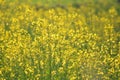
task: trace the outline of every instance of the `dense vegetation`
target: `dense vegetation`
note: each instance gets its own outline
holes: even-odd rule
[[[120,80],[120,9],[119,4],[120,6],[119,0],[96,0],[92,1],[88,0],[76,0],[75,2],[71,0],[70,1],[66,0],[60,1],[55,0],[44,0],[36,1],[32,2],[28,1],[25,2],[21,0],[17,1],[0,0],[0,80]],[[48,1],[51,3],[46,4]]]

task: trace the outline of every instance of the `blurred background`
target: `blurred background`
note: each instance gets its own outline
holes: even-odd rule
[[[7,0],[9,3],[9,1],[12,2],[16,2],[21,3],[30,4],[38,8],[47,7],[51,8],[56,7],[68,7],[73,6],[71,7],[79,8],[81,6],[88,6],[88,7],[92,5],[93,6],[96,8],[97,7],[102,8],[100,9],[105,9],[106,10],[112,7],[113,5],[115,7],[119,14],[120,14],[120,5],[119,7],[120,3],[120,0]]]

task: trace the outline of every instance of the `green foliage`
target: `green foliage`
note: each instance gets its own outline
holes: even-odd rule
[[[12,2],[0,0],[0,80],[119,80],[120,74],[120,37],[119,22],[120,24],[119,4],[110,0],[106,1],[100,0],[90,1],[84,0],[84,2],[77,3],[78,0],[75,2],[66,0],[64,5],[58,3],[57,0],[49,0],[50,4],[46,4],[48,0],[47,1],[43,0],[46,5],[40,3],[36,4],[30,4],[33,2],[28,1],[24,2],[23,0],[15,1]],[[62,0],[59,2],[62,3]],[[53,4],[55,5],[50,5]]]

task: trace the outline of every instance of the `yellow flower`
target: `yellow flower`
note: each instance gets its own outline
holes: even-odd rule
[[[44,62],[41,60],[40,62],[41,68],[44,68]]]
[[[113,17],[118,14],[117,13],[117,12],[115,8],[113,7],[109,9],[109,12],[111,15]]]
[[[12,72],[10,76],[13,77],[16,75]]]
[[[35,75],[35,79],[36,77],[37,79],[38,80],[41,75],[42,74],[39,74]]]
[[[59,67],[58,71],[61,73],[63,73],[64,69],[63,71],[63,67]]]
[[[52,71],[52,75],[53,77],[56,73],[56,71]]]
[[[2,71],[0,69],[0,75],[2,75]]]

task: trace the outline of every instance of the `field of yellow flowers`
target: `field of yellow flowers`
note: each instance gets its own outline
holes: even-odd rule
[[[0,80],[120,80],[120,7],[120,3],[115,2],[107,2],[107,0],[97,0],[100,2],[92,2],[92,1],[80,4],[57,5],[51,6],[48,5],[44,6],[29,3],[29,2],[25,3],[17,1],[18,0],[11,2],[7,2],[7,0],[0,0]]]

